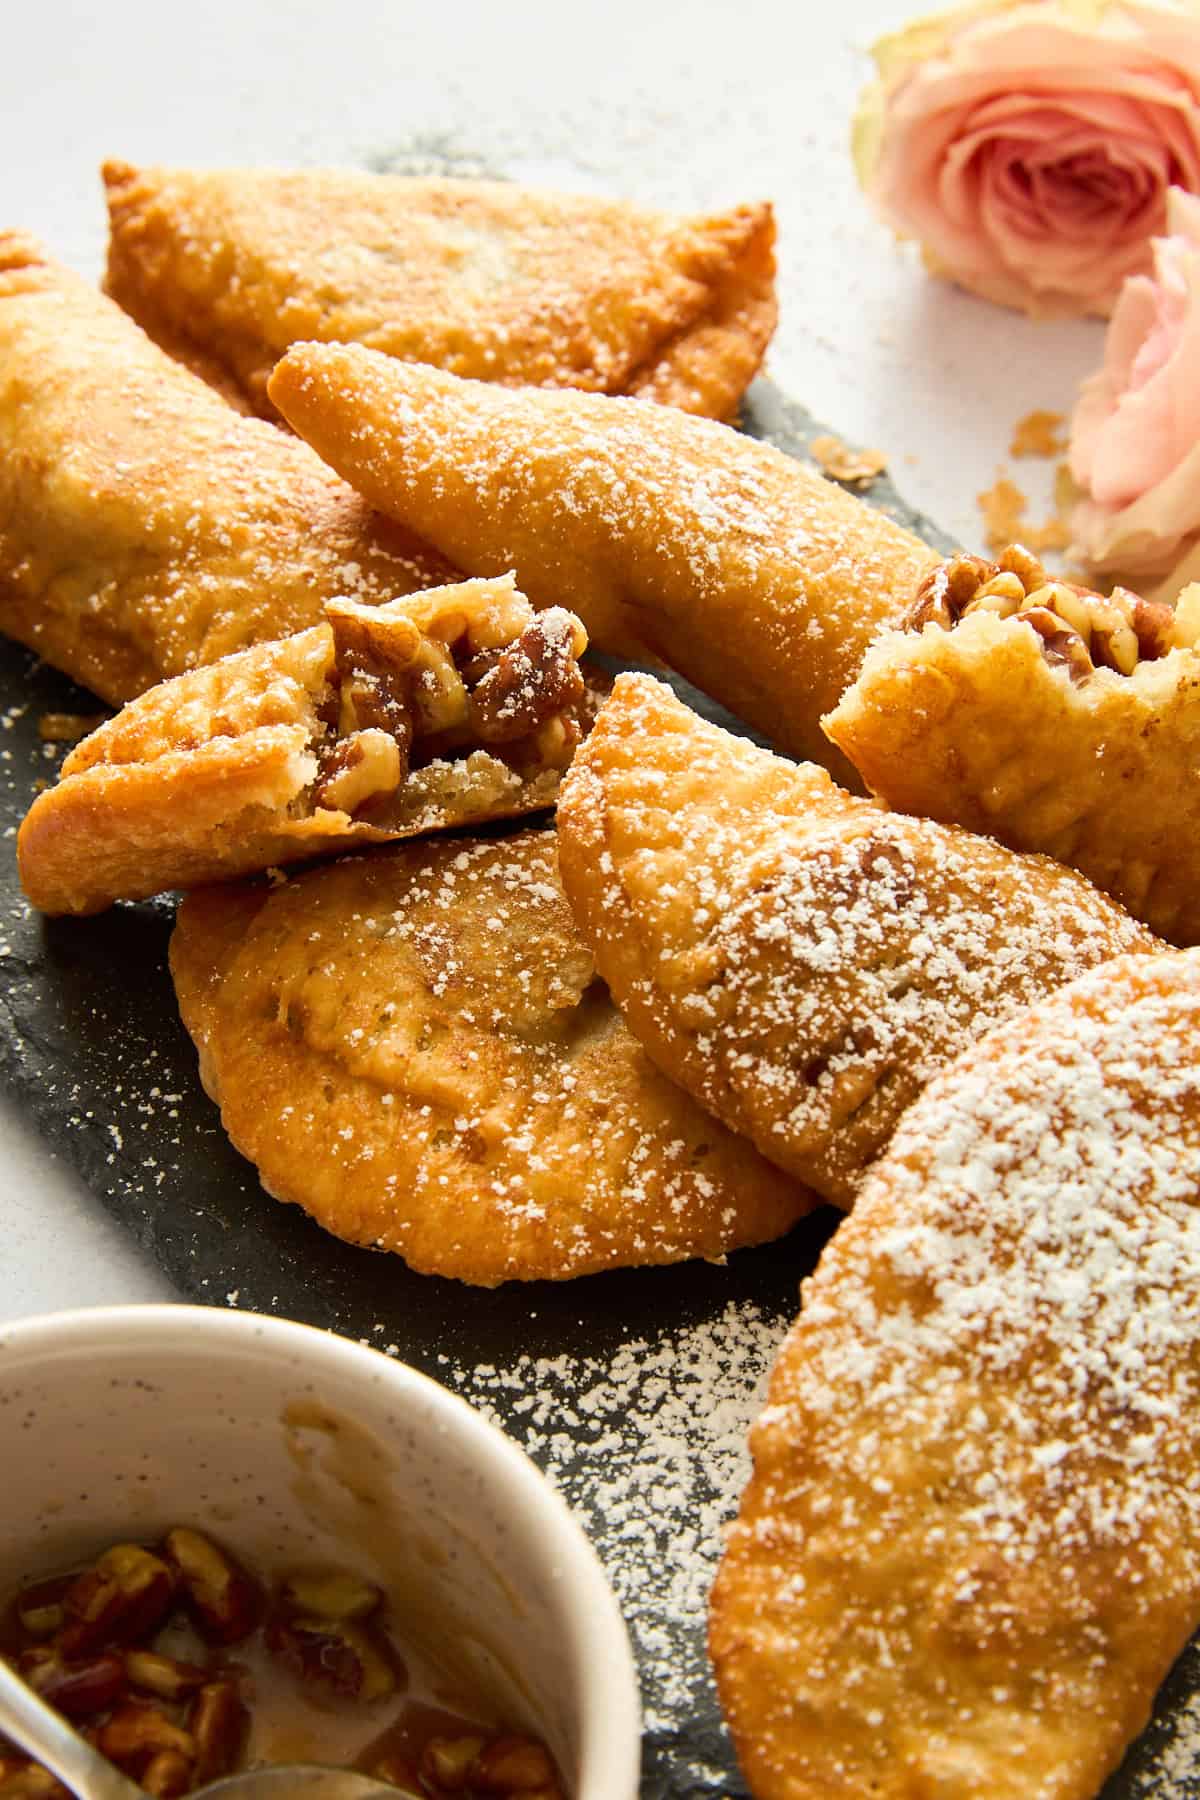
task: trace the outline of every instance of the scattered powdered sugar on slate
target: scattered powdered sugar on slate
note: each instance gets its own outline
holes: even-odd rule
[[[762,1405],[766,1377],[786,1324],[749,1303],[730,1303],[715,1320],[665,1330],[656,1340],[630,1340],[609,1360],[588,1356],[522,1357],[504,1369],[490,1363],[455,1371],[453,1386],[523,1446],[569,1501],[603,1557],[638,1655],[649,1730],[672,1728],[687,1718],[712,1685],[704,1640],[708,1593],[720,1554],[722,1525],[732,1516],[750,1471],[746,1432]]]

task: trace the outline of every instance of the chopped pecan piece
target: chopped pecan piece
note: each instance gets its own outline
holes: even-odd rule
[[[306,1682],[324,1686],[341,1695],[370,1702],[394,1692],[397,1678],[383,1650],[362,1627],[351,1621],[300,1616],[292,1618],[275,1617],[267,1626],[266,1641],[269,1649]]]
[[[1044,654],[1048,663],[1065,665],[1073,682],[1080,682],[1093,672],[1093,663],[1087,647],[1082,638],[1055,614],[1044,608],[1032,608],[1020,615],[1021,619],[1032,627],[1042,639]]]
[[[40,1647],[25,1652],[18,1658],[17,1667],[29,1684],[50,1705],[72,1718],[103,1712],[113,1705],[124,1692],[126,1677],[122,1657],[112,1653],[103,1653],[69,1663],[52,1647]]]
[[[150,1650],[129,1650],[124,1655],[124,1670],[130,1684],[136,1688],[172,1702],[178,1701],[202,1686],[207,1678],[205,1670],[194,1664],[183,1662]]]
[[[161,1752],[175,1752],[192,1762],[197,1754],[193,1736],[154,1708],[146,1705],[128,1704],[114,1713],[100,1729],[97,1738],[97,1746],[103,1754],[123,1768],[138,1772]]]
[[[471,1773],[472,1784],[484,1793],[520,1797],[525,1800],[531,1795],[546,1796],[559,1793],[553,1762],[542,1744],[526,1737],[510,1736],[494,1740],[480,1754]]]
[[[204,1535],[182,1527],[168,1533],[164,1548],[178,1574],[181,1591],[201,1635],[208,1641],[227,1646],[248,1636],[259,1620],[262,1599],[255,1584],[237,1564]]]
[[[406,768],[413,735],[412,674],[424,640],[417,626],[404,618],[380,617],[373,608],[345,600],[330,603],[325,610],[334,634],[334,658],[339,690],[338,728],[343,735],[372,727],[386,732],[396,741]]]
[[[22,1590],[16,1601],[17,1618],[23,1630],[34,1638],[49,1638],[62,1628],[65,1621],[64,1598],[71,1584],[71,1577],[61,1577],[34,1584]]]
[[[164,1750],[154,1755],[143,1770],[140,1779],[140,1787],[155,1800],[175,1800],[188,1792],[195,1782],[192,1763],[178,1751]]]
[[[67,1659],[80,1656],[109,1643],[129,1643],[153,1634],[167,1613],[174,1595],[175,1581],[171,1568],[160,1558],[138,1545],[116,1545],[104,1554],[95,1565],[73,1580],[62,1601],[67,1621],[60,1635],[59,1645]]]
[[[533,733],[548,720],[580,701],[585,687],[578,663],[580,629],[571,614],[558,607],[538,614],[515,642],[499,653],[494,663],[480,676],[470,696],[471,724],[483,743],[511,742]]]
[[[444,1792],[453,1794],[466,1788],[478,1758],[486,1743],[482,1736],[467,1735],[459,1737],[434,1736],[427,1741],[421,1758],[420,1773],[425,1780]]]
[[[228,1679],[205,1683],[194,1697],[188,1716],[188,1727],[196,1746],[195,1782],[202,1785],[232,1771],[242,1750],[249,1723],[249,1715],[241,1700],[236,1683]]]

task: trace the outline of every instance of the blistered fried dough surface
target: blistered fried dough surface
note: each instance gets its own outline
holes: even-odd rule
[[[997,565],[960,557],[917,597],[906,628],[887,632],[869,652],[857,680],[824,724],[872,789],[897,809],[969,825],[1019,849],[1043,851],[1078,868],[1164,936],[1185,945],[1200,940],[1200,589],[1190,590],[1176,613],[1118,588],[1109,600],[1048,578],[1029,554],[1014,548]]]
[[[853,773],[820,730],[819,717],[840,699],[878,625],[897,618],[936,556],[914,536],[787,456],[720,425],[613,397],[508,391],[393,362],[362,348],[306,345],[290,351],[271,380],[271,394],[295,429],[379,507],[479,576],[511,568],[535,605],[562,603],[579,613],[595,646],[618,653],[656,654],[785,748]]]
[[[328,624],[236,655],[151,689],[91,735],[65,758],[59,783],[36,799],[17,836],[19,868],[26,895],[44,912],[91,912],[114,902],[251,873],[346,848],[526,813],[551,805],[592,705],[577,660],[587,641],[578,620],[560,608],[536,615],[509,579],[437,588],[374,608],[343,599],[327,604]]]
[[[770,205],[749,205],[705,217],[678,217],[596,197],[536,192],[505,182],[417,179],[352,171],[138,169],[112,161],[104,169],[110,211],[109,290],[151,334],[174,345],[189,340],[218,361],[259,410],[271,411],[265,383],[277,358],[296,340],[357,341],[393,356],[488,381],[641,395],[714,417],[728,417],[756,371],[775,325],[774,224]]]
[[[709,1635],[720,1693],[744,1770],[758,1800],[915,1800],[1090,1800],[1148,1717],[1154,1693],[1200,1618],[1200,956],[1187,953],[1112,961],[990,1033],[933,1082],[909,1112],[803,1291],[801,1316],[779,1352],[766,1409],[751,1437],[755,1467],[714,1588]]]
[[[398,1252],[416,1269],[488,1286],[510,1279],[557,1279],[624,1265],[670,1263],[776,1237],[814,1204],[813,1198],[722,1129],[654,1068],[618,1017],[576,932],[557,880],[554,834],[529,832],[505,839],[405,846],[300,874],[275,890],[205,889],[184,901],[170,955],[183,1017],[200,1050],[203,1077],[235,1145],[256,1164],[269,1192],[300,1205],[341,1238]]]
[[[1024,857],[962,831],[892,813],[841,792],[817,767],[788,764],[702,720],[650,676],[620,676],[561,790],[558,812],[562,877],[580,929],[627,1020],[656,1062],[726,1124],[750,1137],[762,1153],[841,1206],[851,1204],[866,1166],[882,1152],[903,1110],[942,1066],[989,1027],[1095,964],[1126,950],[1159,948],[1157,939],[1078,875],[1045,858]]]
[[[203,382],[158,349],[116,306],[71,272],[52,264],[28,236],[0,233],[0,627],[112,703],[121,703],[162,678],[319,621],[323,601],[339,594],[380,602],[449,577],[444,565],[376,515],[305,446],[272,427],[237,414]]]

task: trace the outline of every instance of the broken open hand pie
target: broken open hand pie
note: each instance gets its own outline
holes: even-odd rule
[[[561,386],[637,395],[716,417],[728,417],[757,369],[775,324],[773,220],[769,205],[748,205],[706,217],[678,217],[595,196],[547,194],[503,182],[419,179],[352,171],[138,169],[112,161],[104,169],[110,211],[109,290],[155,338],[186,359],[197,353],[242,391],[256,410],[271,412],[265,385],[275,361],[296,340],[358,341],[390,355],[509,385]]]
[[[1109,598],[1049,577],[1029,552],[1015,546],[994,563],[963,555],[933,573],[920,588],[901,627],[884,633],[866,656],[860,675],[825,721],[825,728],[874,791],[895,808],[984,831],[1017,849],[1042,851],[1078,868],[1164,937],[1185,945],[1200,940],[1200,590],[1186,589],[1175,612],[1118,587]]]
[[[35,906],[52,913],[94,911],[115,901],[225,879],[364,844],[525,813],[551,805],[593,703],[577,661],[587,642],[576,618],[559,607],[536,615],[510,579],[442,587],[374,608],[344,598],[326,604],[328,624],[246,651],[152,689],[83,741],[65,760],[59,783],[36,799],[21,828],[17,850],[23,887]]]

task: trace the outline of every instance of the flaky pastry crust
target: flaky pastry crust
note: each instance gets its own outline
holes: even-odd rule
[[[376,505],[479,576],[511,568],[535,605],[562,603],[578,612],[598,649],[661,658],[787,750],[825,762],[853,781],[853,772],[818,725],[852,678],[878,625],[898,615],[937,556],[913,535],[791,458],[720,425],[622,399],[566,393],[510,392],[395,362],[358,347],[305,345],[290,351],[271,379],[271,395],[294,428]]]
[[[67,755],[58,784],[36,798],[18,833],[18,866],[26,896],[44,913],[88,913],[113,903],[244,875],[342,850],[549,808],[585,722],[585,687],[577,661],[587,641],[578,620],[558,608],[536,615],[510,579],[449,585],[369,609],[345,599],[328,604],[329,623],[237,654],[149,690]]]
[[[453,577],[449,567],[381,519],[304,445],[273,427],[238,415],[198,378],[162,352],[113,302],[52,261],[25,234],[0,233],[0,627],[111,703],[122,703],[162,678],[320,621],[324,601],[342,593],[377,603]]]
[[[867,1165],[881,1153],[902,1113],[934,1073],[984,1030],[1093,965],[1126,950],[1160,948],[1159,941],[1078,875],[1046,858],[1023,857],[966,832],[888,812],[839,790],[822,769],[786,763],[704,721],[649,676],[621,675],[561,789],[558,812],[562,877],[579,925],[626,1020],[658,1064],[726,1124],[746,1134],[762,1153],[841,1206],[851,1204]]]
[[[154,337],[174,350],[193,345],[234,381],[256,410],[272,413],[265,386],[275,361],[297,340],[360,342],[392,356],[487,381],[637,394],[699,413],[728,418],[756,371],[775,325],[774,223],[770,205],[748,205],[710,216],[678,217],[596,197],[539,192],[504,182],[421,179],[346,170],[142,170],[114,160],[103,167],[111,219],[107,289]]]
[[[1200,1618],[1200,1226],[1200,955],[1188,952],[1111,961],[989,1033],[935,1080],[908,1113],[802,1292],[802,1311],[776,1362],[766,1408],[750,1438],[755,1466],[713,1590],[709,1636],[722,1701],[749,1784],[759,1800],[909,1800],[1091,1800],[1148,1717],[1155,1691]]]
[[[273,890],[232,886],[201,890],[183,902],[170,959],[183,1017],[200,1050],[202,1076],[235,1145],[255,1163],[270,1193],[298,1204],[339,1237],[399,1253],[413,1268],[487,1286],[511,1279],[560,1279],[615,1267],[710,1257],[779,1235],[815,1203],[811,1195],[750,1152],[653,1068],[615,1011],[574,926],[557,880],[554,834],[526,832],[510,838],[402,846],[301,873]]]
[[[1200,589],[1187,622],[1118,589],[1111,601],[1045,578],[1001,613],[1004,594],[986,594],[1004,568],[982,565],[981,595],[944,617],[885,632],[867,654],[859,676],[824,722],[828,734],[853,762],[869,788],[895,808],[984,831],[1016,849],[1042,851],[1077,868],[1163,936],[1181,945],[1200,941],[1200,649]],[[1092,656],[1116,640],[1120,662]]]

